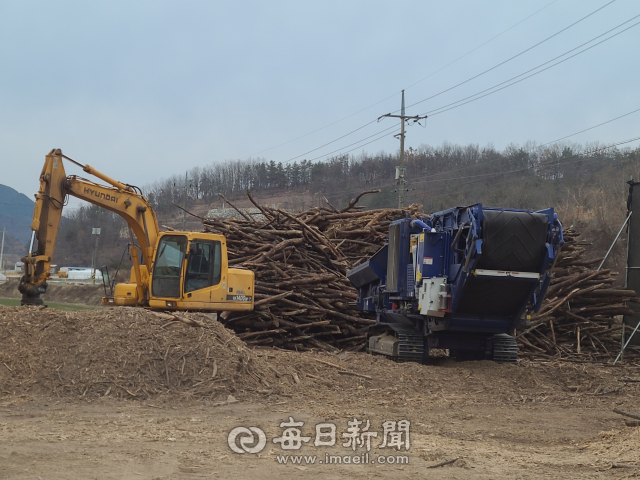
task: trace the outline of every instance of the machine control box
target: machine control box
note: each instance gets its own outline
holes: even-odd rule
[[[420,314],[439,317],[443,317],[448,309],[448,292],[447,277],[434,277],[432,278],[423,278],[422,283],[419,289],[419,304]]]

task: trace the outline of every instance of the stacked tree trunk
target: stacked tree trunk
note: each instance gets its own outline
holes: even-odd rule
[[[327,207],[316,207],[294,214],[281,209],[271,208],[258,204],[248,195],[253,204],[262,212],[259,219],[237,207],[238,217],[230,219],[207,218],[202,220],[207,230],[223,233],[226,238],[230,266],[245,267],[255,272],[255,310],[251,312],[225,312],[220,319],[250,345],[273,346],[297,350],[318,349],[333,351],[340,349],[358,350],[364,346],[368,326],[375,321],[361,315],[355,304],[358,294],[345,275],[349,270],[367,259],[384,244],[391,221],[406,216],[417,217],[418,206],[413,205],[404,209],[380,209],[364,211],[355,205],[365,192],[349,203],[348,207],[338,210],[326,200]]]
[[[618,316],[633,313],[625,303],[640,301],[634,291],[614,285],[617,273],[607,269],[595,270],[603,259],[584,260],[585,246],[578,241],[579,234],[574,229],[567,229],[564,233],[565,243],[553,270],[554,275],[541,311],[532,316],[530,328],[518,333],[517,337],[521,349],[536,355],[565,358],[596,359],[613,356],[619,351],[622,325]]]
[[[273,346],[299,350],[318,349],[333,351],[340,349],[357,350],[364,347],[367,329],[375,321],[359,312],[355,303],[357,299],[356,291],[345,275],[349,270],[366,260],[384,244],[391,221],[408,215],[417,219],[420,215],[417,204],[404,209],[379,209],[366,211],[356,205],[364,192],[342,209],[336,209],[325,199],[327,207],[315,207],[296,213],[260,205],[248,193],[249,199],[262,214],[253,215],[226,202],[238,211],[235,218],[203,218],[205,229],[222,233],[226,236],[230,266],[245,267],[255,272],[255,310],[251,312],[225,312],[220,319],[250,345]],[[562,358],[597,359],[614,355],[619,351],[621,327],[619,315],[631,314],[626,302],[640,302],[634,291],[615,286],[616,274],[607,269],[598,271],[594,268],[603,259],[585,260],[586,244],[579,242],[577,232],[568,228],[564,233],[565,244],[553,269],[554,275],[541,311],[532,316],[530,328],[516,333],[521,351],[532,355]]]

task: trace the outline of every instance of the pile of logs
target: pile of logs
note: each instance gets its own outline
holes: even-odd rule
[[[367,259],[384,244],[391,221],[406,216],[417,217],[418,205],[413,205],[404,209],[380,209],[363,211],[363,207],[355,206],[360,198],[371,191],[362,193],[341,210],[335,208],[325,199],[327,207],[314,207],[302,212],[296,213],[260,205],[248,194],[250,200],[260,211],[263,218],[257,219],[245,210],[236,207],[225,198],[225,202],[238,211],[236,218],[226,219],[207,218],[202,220],[206,230],[223,233],[227,240],[229,265],[251,269],[255,274],[255,310],[251,312],[224,312],[219,319],[248,344],[270,346],[299,350],[318,349],[329,351],[361,349],[364,345],[367,329],[374,321],[361,315],[356,306],[357,294],[346,275],[349,270]]]
[[[540,312],[532,316],[531,327],[517,334],[520,350],[527,351],[534,355],[564,358],[599,359],[616,355],[620,349],[622,322],[614,317],[633,313],[624,303],[629,302],[640,302],[634,291],[613,285],[616,281],[616,273],[607,269],[595,270],[603,259],[586,260],[582,258],[587,244],[578,242],[579,233],[572,229],[567,229],[564,233],[565,243],[554,268],[554,276]]]
[[[335,208],[325,199],[327,206],[296,213],[260,205],[248,194],[249,199],[262,214],[255,216],[225,200],[238,214],[233,218],[207,218],[202,220],[206,230],[223,233],[226,237],[230,266],[245,267],[255,272],[255,310],[251,312],[224,312],[219,319],[248,344],[268,346],[299,350],[320,349],[328,351],[363,349],[367,330],[374,321],[360,313],[355,304],[358,295],[345,274],[352,268],[366,260],[384,244],[391,221],[406,216],[419,218],[418,205],[412,205],[404,210],[388,209],[364,210],[356,205],[361,196],[372,192],[362,193],[341,210]],[[594,270],[602,259],[584,260],[585,244],[578,241],[579,234],[570,228],[564,231],[565,244],[554,267],[554,276],[541,311],[532,317],[530,328],[516,332],[520,350],[530,355],[559,358],[599,359],[615,355],[620,349],[621,322],[616,316],[632,313],[625,302],[640,302],[634,291],[614,286],[616,273],[606,270]]]

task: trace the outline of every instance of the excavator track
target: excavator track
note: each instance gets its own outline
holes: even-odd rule
[[[403,331],[396,331],[397,336],[399,341],[398,356],[395,361],[402,362],[415,362],[422,363],[424,354],[424,343],[423,336],[410,329],[406,329]]]
[[[518,352],[517,344],[515,338],[507,334],[497,334],[492,337],[493,346],[492,349],[492,359],[497,363],[502,363],[517,364]]]
[[[410,327],[397,324],[386,324],[384,332],[379,330],[380,335],[373,335],[369,338],[378,338],[387,337],[383,340],[389,345],[389,337],[393,338],[393,342],[394,346],[385,350],[375,348],[368,348],[368,353],[385,355],[397,362],[423,362],[424,354],[424,343],[423,336]]]

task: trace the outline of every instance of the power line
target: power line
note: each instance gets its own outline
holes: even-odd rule
[[[301,157],[315,151],[320,149],[350,135],[355,132],[360,130],[363,128],[376,122],[376,120],[374,120],[346,134],[319,147],[315,148],[297,156],[284,161],[283,163],[286,163]],[[370,138],[369,136],[365,138]]]
[[[526,17],[522,20],[498,34],[488,40],[477,47],[460,56],[451,62],[414,83],[405,88],[406,90],[414,86],[441,71],[477,50],[483,46],[489,43],[527,20],[543,10],[550,6],[558,0],[555,0],[540,9]]]
[[[544,144],[543,144],[538,147],[543,147],[550,144],[558,142],[565,139],[587,131],[598,127],[614,121],[640,111],[640,108],[606,121],[599,124],[579,131]]]
[[[413,177],[413,181],[425,178],[444,175],[482,166],[502,160],[502,158],[492,160],[485,162],[481,165],[475,164],[447,171]],[[582,130],[545,144],[539,145],[539,147],[542,147],[584,132],[627,116],[640,111],[640,108],[588,128]],[[386,137],[386,133],[381,136],[347,151],[342,153],[348,153]],[[331,197],[335,198],[352,195],[349,193],[344,194]],[[314,161],[326,156],[324,155],[314,158],[308,161]],[[381,187],[388,186],[392,186],[395,184],[389,183],[380,185]],[[439,179],[439,181],[446,180],[451,180],[451,178],[447,178],[443,179]],[[343,149],[340,149],[330,153],[338,152]]]
[[[352,149],[342,152],[342,155],[358,149],[364,146],[379,140],[388,136],[388,134],[382,132],[387,132],[390,130],[397,129],[397,126],[392,126],[371,136],[379,135],[380,133],[384,133],[379,137],[375,139],[358,146]],[[340,151],[351,146],[361,142],[371,137],[366,137],[366,138],[347,146],[320,156],[309,160],[310,161],[314,161],[332,154]]]
[[[597,127],[613,121],[639,111],[640,111],[640,109],[638,109],[623,115],[594,126],[578,132],[572,134],[557,140],[541,145],[542,146],[544,146],[569,137]],[[389,130],[390,129],[386,129],[371,136],[349,145],[320,156],[314,158],[309,160],[310,161],[314,161],[340,151],[352,145],[354,145],[374,136]],[[386,135],[383,135],[371,141],[358,146],[358,147],[342,152],[343,154],[345,153],[349,153],[362,147],[386,137]],[[475,165],[471,166],[465,167],[463,167],[461,169],[445,172],[441,172],[433,174],[431,175],[442,175],[447,173],[451,173],[465,169],[475,167]],[[638,25],[640,22],[639,22],[635,24],[622,31],[615,34],[614,36],[624,32],[626,30],[633,27],[634,26]],[[595,46],[611,38],[613,38],[613,36],[612,36],[588,48],[596,47]],[[438,113],[434,113],[431,115],[435,115],[439,113],[444,113],[442,112],[436,112]],[[496,90],[495,92],[490,92],[493,93],[499,91],[500,90]],[[572,57],[568,57],[568,58],[564,60],[567,60]],[[505,88],[511,85],[506,85],[508,86],[502,87]],[[596,37],[594,38],[598,38],[603,35],[599,35],[601,36]],[[579,53],[583,53],[586,49]],[[536,73],[538,73],[544,71],[543,69],[542,71]],[[620,25],[619,26],[614,28],[614,29],[619,27]],[[554,65],[551,66],[547,68],[550,68]],[[519,81],[526,79],[524,78]],[[481,96],[477,99],[482,98]],[[628,23],[628,21],[623,23]],[[514,84],[516,83],[518,82],[514,82]],[[605,34],[608,33],[607,31]],[[590,42],[585,42],[588,43]],[[575,47],[578,48],[580,47]],[[516,78],[518,77],[513,77]],[[470,102],[465,102],[468,103]],[[460,106],[462,105],[457,105]]]
[[[507,82],[509,82],[527,73],[537,69],[546,64],[566,55],[571,52],[587,44],[592,42],[597,39],[626,24],[638,17],[640,17],[640,14],[639,14],[609,30],[601,34],[562,54],[527,71],[498,84],[491,87],[475,94],[452,103],[435,109],[425,113],[425,114],[430,114],[430,116],[438,115],[445,112],[449,111],[480,99],[493,94],[511,86],[521,82],[527,79],[552,68],[585,52],[615,37],[640,24],[640,22],[637,22],[622,30],[588,47],[581,51],[576,53],[553,64],[543,69],[533,73],[527,76],[507,85],[480,96],[476,96],[486,91],[491,90],[498,86],[502,85]],[[361,140],[324,155],[322,155],[311,160],[310,161],[316,160],[325,156],[338,152],[343,149],[360,142],[385,131],[384,130]],[[380,137],[373,141],[380,140],[385,137]],[[368,142],[362,146],[367,145],[373,142]],[[347,153],[353,151],[350,150],[342,153]],[[466,100],[470,98],[472,100]],[[609,121],[617,120],[613,119]],[[357,147],[355,150],[361,147]],[[459,103],[459,105],[455,104]],[[478,98],[471,98],[476,97]]]
[[[543,66],[577,49],[614,30],[640,16],[640,14],[626,21],[610,30],[556,57],[525,72],[493,86],[462,99],[427,112],[425,112],[431,116],[437,115],[480,99],[507,88],[554,67],[583,53],[611,39],[640,24],[640,21],[604,39],[597,43],[586,48],[543,69],[533,73],[500,88],[494,89],[497,87],[511,81]],[[482,95],[481,94],[490,90],[494,90]]]
[[[312,134],[322,130],[338,123],[344,120],[352,117],[377,105],[393,97],[397,94],[394,94],[378,102],[348,116],[317,129],[313,131],[300,136],[288,141],[284,142],[280,144],[255,153],[244,158],[247,159],[253,156],[279,147],[288,144]],[[369,122],[360,127],[337,139],[332,142],[329,142],[329,144],[334,142],[371,124],[371,123],[375,123],[375,119],[374,121]],[[299,155],[301,156],[311,152],[306,152],[305,154]]]
[[[414,106],[436,97],[467,83],[505,64],[531,50],[551,39],[581,22],[608,6],[615,2],[617,0],[612,0],[602,6],[559,31],[517,54],[478,74],[442,91],[408,106],[407,108]]]
[[[504,61],[466,80],[451,87],[429,97],[413,104],[409,105],[409,107],[422,103],[428,100],[436,97],[442,94],[458,87],[495,69],[502,65],[503,65],[516,58],[533,49],[563,32],[574,26],[598,12],[617,0],[611,0],[606,4],[600,7],[592,12],[560,30],[552,35],[548,37],[528,48]],[[299,158],[309,153],[320,149],[329,144],[334,143],[339,140],[369,125],[374,122],[370,122],[355,130],[348,133],[322,146],[305,153],[297,156],[285,161],[286,162]],[[633,17],[632,19],[628,20],[622,24],[596,37],[585,43],[586,44],[602,36],[632,20],[637,17]],[[542,72],[547,69],[545,69],[526,77],[525,77],[517,82],[515,82],[502,88],[506,88],[525,79]],[[581,45],[555,58],[559,58],[582,46]],[[554,58],[548,62],[546,62],[528,71],[534,70],[545,64],[555,60]],[[453,102],[453,104],[461,102],[467,98],[469,98],[478,95],[483,92],[478,93],[457,102]],[[549,67],[550,68],[569,59],[574,56],[566,58],[560,62]],[[526,74],[527,72],[521,74],[506,81],[507,82]],[[505,83],[506,82],[502,82],[486,90],[490,90],[496,87]],[[599,44],[599,43],[578,53],[582,53],[595,46]],[[457,106],[460,106],[475,100],[476,99],[463,103]],[[340,151],[336,150],[326,155]],[[397,113],[400,110],[397,110],[391,113]],[[603,40],[605,41],[613,37],[613,36]],[[492,93],[496,93],[492,92],[484,96],[490,95]],[[434,114],[444,113],[442,112],[438,112]],[[349,146],[353,145],[359,142],[355,142],[354,144],[349,145]],[[496,90],[497,93],[500,89]],[[618,34],[623,32],[624,30],[622,32],[618,32]],[[445,106],[439,108],[445,108]],[[390,113],[386,115],[392,115]],[[457,107],[452,107],[451,109]],[[440,110],[437,109],[433,111]]]
[[[458,57],[454,60],[405,88],[405,90],[409,89],[445,69],[501,36],[547,8],[559,0],[554,0],[526,17],[473,49]],[[251,158],[252,156],[260,154],[293,142],[341,122],[378,105],[394,97],[398,93],[395,93],[377,102],[354,113],[307,133],[290,140],[249,155],[245,159]],[[362,128],[370,123],[366,123]],[[360,129],[356,129],[352,133]]]

